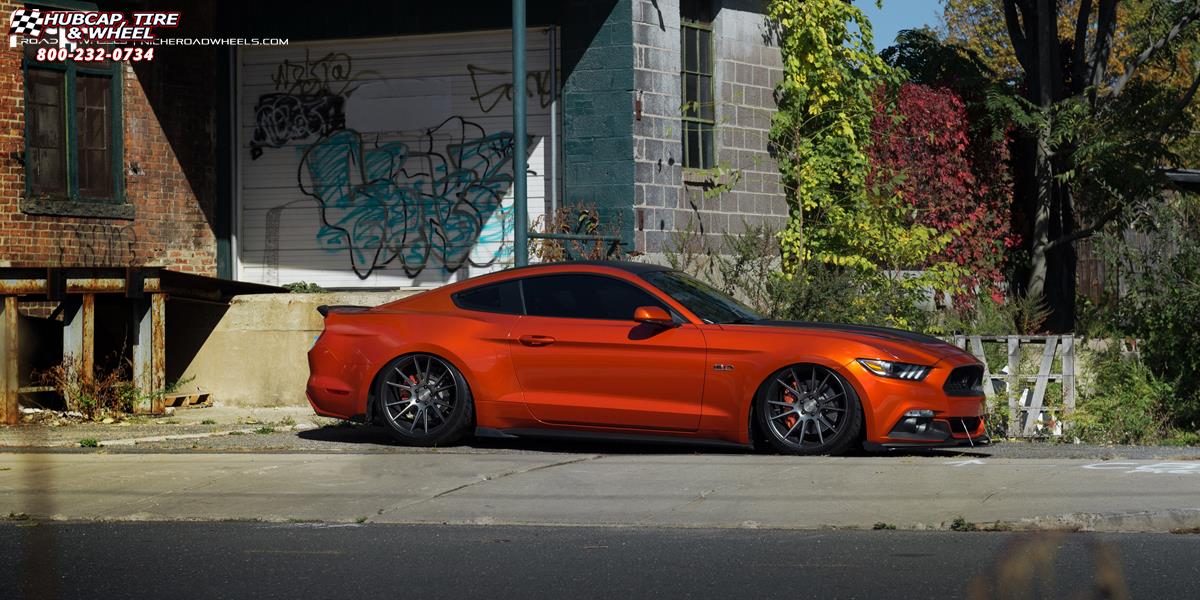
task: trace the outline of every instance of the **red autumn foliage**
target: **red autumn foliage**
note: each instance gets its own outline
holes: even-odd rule
[[[954,232],[952,241],[939,256],[966,267],[968,274],[962,283],[970,290],[989,294],[1001,302],[1005,250],[1016,246],[1017,240],[1010,230],[1009,217],[1012,195],[1012,183],[1007,164],[1008,150],[1004,140],[994,140],[981,128],[973,134],[963,102],[955,91],[906,82],[892,98],[882,90],[876,96],[876,110],[868,154],[871,166],[867,184],[873,188],[896,185],[903,198],[914,210],[913,222],[932,227],[940,232]]]

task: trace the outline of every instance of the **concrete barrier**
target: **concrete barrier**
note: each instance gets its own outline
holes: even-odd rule
[[[187,364],[179,378],[184,381],[181,391],[200,390],[209,392],[217,404],[239,406],[307,406],[304,391],[308,373],[306,353],[323,327],[323,321],[316,309],[321,305],[355,305],[374,306],[419,293],[418,288],[381,292],[347,292],[304,294],[271,294],[239,296],[235,298]],[[168,320],[167,330],[189,327],[182,319]]]

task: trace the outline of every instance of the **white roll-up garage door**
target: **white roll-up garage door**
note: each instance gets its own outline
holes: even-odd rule
[[[284,47],[242,48],[238,58],[238,248],[240,280],[273,284],[306,281],[330,288],[432,286],[512,265],[513,249],[511,31],[494,31],[457,34],[294,43]],[[531,221],[544,213],[548,175],[551,89],[549,37],[546,30],[531,30],[527,36],[527,94],[529,147],[528,200]]]

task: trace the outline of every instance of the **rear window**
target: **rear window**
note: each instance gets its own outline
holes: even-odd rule
[[[495,284],[486,285],[458,292],[452,296],[454,302],[461,309],[510,314],[523,314],[519,283],[514,280]]]

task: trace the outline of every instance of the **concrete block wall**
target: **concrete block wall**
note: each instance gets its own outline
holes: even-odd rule
[[[633,55],[630,11],[635,0],[569,0],[563,10],[562,66],[564,79],[562,92],[563,130],[563,206],[595,207],[599,210],[606,225],[628,237],[633,221],[634,174],[633,151]]]
[[[768,134],[775,105],[773,91],[782,76],[782,64],[778,49],[766,33],[764,0],[714,0],[714,86],[717,99],[715,137],[718,167],[739,173],[740,178],[730,191],[707,198],[704,192],[707,175],[682,168],[680,13],[678,0],[634,0],[633,15],[635,94],[641,95],[642,117],[634,121],[635,203],[635,238],[638,250],[654,258],[673,243],[674,234],[691,226],[710,247],[721,248],[723,232],[742,232],[743,223],[768,223],[779,229],[787,220],[788,209],[776,164],[768,150]]]

